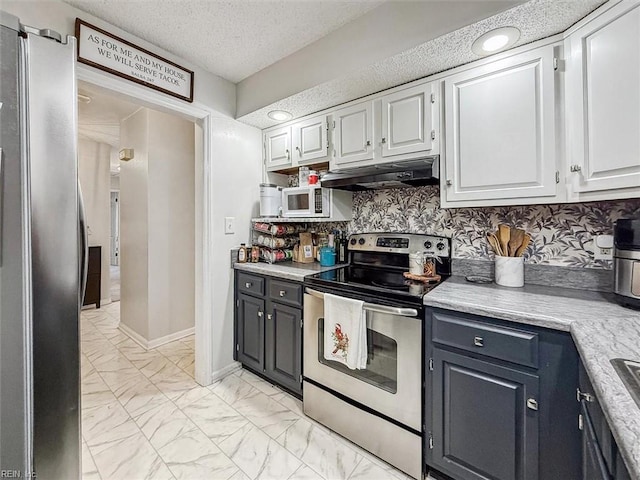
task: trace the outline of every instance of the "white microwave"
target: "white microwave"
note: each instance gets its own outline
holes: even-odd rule
[[[314,186],[283,188],[282,193],[282,217],[330,217],[331,197],[331,189],[319,187],[321,185],[312,185]]]

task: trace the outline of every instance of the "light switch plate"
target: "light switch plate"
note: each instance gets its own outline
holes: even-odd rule
[[[225,217],[225,222],[224,233],[227,234],[234,234],[235,232],[235,217]]]

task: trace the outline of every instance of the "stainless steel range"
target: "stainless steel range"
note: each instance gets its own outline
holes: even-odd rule
[[[406,279],[402,274],[409,271],[409,253],[426,252],[437,259],[436,269],[443,279],[450,275],[450,242],[448,238],[423,235],[377,233],[352,235],[349,242],[349,266],[305,277],[304,320],[304,362],[303,366],[304,412],[308,415],[410,475],[422,478],[423,383],[423,296],[438,283],[424,283]],[[341,297],[362,300],[366,316],[367,360],[365,369],[351,369],[336,361],[325,359],[324,348],[324,297],[327,293]]]

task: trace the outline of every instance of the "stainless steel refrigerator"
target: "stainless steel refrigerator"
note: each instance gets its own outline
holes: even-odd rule
[[[0,45],[1,72],[0,87],[0,221],[1,235],[0,260],[0,466],[4,476],[25,478],[36,475],[39,480],[80,478],[80,374],[79,313],[84,281],[86,244],[77,178],[77,101],[75,70],[75,38],[63,38],[51,30],[39,30],[21,25],[17,18],[0,11],[1,30]]]

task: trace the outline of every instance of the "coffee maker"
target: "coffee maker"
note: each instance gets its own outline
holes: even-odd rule
[[[621,219],[616,222],[614,226],[614,251],[613,255],[614,269],[614,292],[619,302],[625,305],[640,309],[640,218],[637,219]]]

